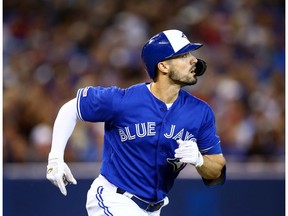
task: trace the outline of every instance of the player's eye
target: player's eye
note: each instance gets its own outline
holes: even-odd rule
[[[186,53],[173,57],[172,57],[168,59],[173,59],[186,58],[190,56],[191,55],[193,55],[189,52],[187,53]]]
[[[185,53],[179,56],[181,58],[186,58],[190,56],[192,54],[189,52],[187,53]]]
[[[182,57],[184,58],[188,57],[188,53],[185,53],[185,55],[184,53]]]

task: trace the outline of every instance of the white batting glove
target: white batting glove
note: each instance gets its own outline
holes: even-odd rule
[[[77,182],[73,176],[69,168],[65,162],[64,163],[63,157],[61,157],[55,158],[50,156],[50,153],[48,161],[46,178],[52,182],[55,186],[59,187],[60,190],[62,194],[66,196],[67,194],[66,185],[69,183],[71,183],[75,185],[77,184]]]
[[[195,167],[199,167],[203,165],[204,162],[203,157],[198,148],[197,143],[193,141],[189,141],[177,140],[178,145],[179,143],[179,148],[175,149],[175,157],[180,159],[180,162],[187,163],[189,163],[195,166]]]

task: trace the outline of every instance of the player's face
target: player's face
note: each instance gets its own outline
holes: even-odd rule
[[[175,58],[169,60],[169,71],[168,75],[170,79],[176,83],[180,84],[181,86],[192,85],[196,84],[197,82],[197,78],[195,72],[194,72],[196,68],[195,65],[197,61],[197,59],[193,56],[191,52],[178,56]]]

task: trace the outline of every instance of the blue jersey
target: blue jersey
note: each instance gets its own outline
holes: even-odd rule
[[[178,98],[168,110],[166,104],[159,100],[150,92],[145,83],[141,83],[130,87],[126,89],[122,89],[115,87],[103,88],[105,87],[87,87],[78,90],[77,97],[77,109],[78,115],[81,120],[92,122],[105,122],[105,131],[103,153],[103,159],[100,173],[108,179],[113,184],[141,198],[150,202],[155,202],[164,198],[168,193],[172,187],[175,179],[185,164],[180,163],[178,159],[174,158],[174,151],[178,146],[176,140],[180,139],[185,140],[195,140],[202,154],[217,154],[221,153],[220,141],[216,133],[214,113],[207,103],[193,96],[184,90],[180,90]]]

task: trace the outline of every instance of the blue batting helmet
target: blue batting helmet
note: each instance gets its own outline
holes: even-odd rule
[[[155,71],[156,67],[159,62],[169,58],[193,51],[201,47],[203,45],[199,43],[191,43],[187,38],[184,33],[178,30],[167,30],[160,33],[154,36],[148,41],[143,45],[141,57],[143,62],[150,77],[150,78],[154,79],[155,75]]]

